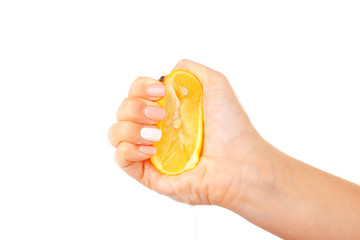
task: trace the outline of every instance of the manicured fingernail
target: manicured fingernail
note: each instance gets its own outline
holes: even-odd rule
[[[156,154],[157,148],[152,146],[139,146],[139,151],[144,154],[150,156],[152,156]]]
[[[144,139],[150,141],[156,142],[160,141],[162,135],[162,131],[160,129],[154,128],[142,128],[140,132],[140,136]]]
[[[156,121],[160,121],[164,119],[166,114],[166,110],[164,108],[158,107],[147,107],[145,110],[145,116],[150,119]]]
[[[149,96],[156,97],[161,97],[165,95],[166,87],[163,85],[151,85],[146,88],[146,91]]]

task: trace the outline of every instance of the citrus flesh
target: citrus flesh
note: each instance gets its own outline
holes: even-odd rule
[[[201,151],[203,139],[203,110],[202,106],[203,96],[202,86],[199,80],[192,73],[182,70],[175,70],[167,76],[161,78],[161,80],[166,86],[166,92],[165,97],[156,102],[166,109],[166,115],[165,119],[157,124],[157,127],[162,130],[162,136],[159,142],[154,143],[154,146],[157,147],[157,152],[151,159],[154,166],[161,172],[168,175],[175,175],[191,169],[197,165]]]

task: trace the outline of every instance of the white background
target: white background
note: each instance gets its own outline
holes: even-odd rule
[[[360,1],[306,1],[134,1],[83,1],[73,0],[51,1],[29,1],[1,0],[0,6],[0,239],[168,239],[175,238],[190,239],[278,239],[272,235],[255,226],[228,210],[212,206],[191,207],[177,202],[149,190],[126,175],[113,161],[114,150],[107,141],[107,130],[115,120],[116,109],[126,95],[132,80],[141,75],[157,78],[169,72],[179,59],[188,58],[202,63],[222,72],[227,76],[257,129],[267,140],[283,151],[314,166],[360,184],[359,164],[360,158],[360,86]]]

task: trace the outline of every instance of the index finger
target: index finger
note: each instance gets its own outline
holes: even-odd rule
[[[129,97],[133,96],[143,98],[149,100],[157,100],[164,96],[166,88],[164,84],[163,84],[158,80],[146,77],[138,77],[132,84],[129,90]]]

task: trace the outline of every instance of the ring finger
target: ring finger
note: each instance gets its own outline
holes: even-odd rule
[[[122,142],[128,142],[140,145],[151,145],[155,142],[160,141],[162,135],[162,131],[153,126],[149,125],[144,125],[135,123],[128,121],[118,121],[117,123],[113,124],[110,128],[108,136],[110,142],[115,148]]]

